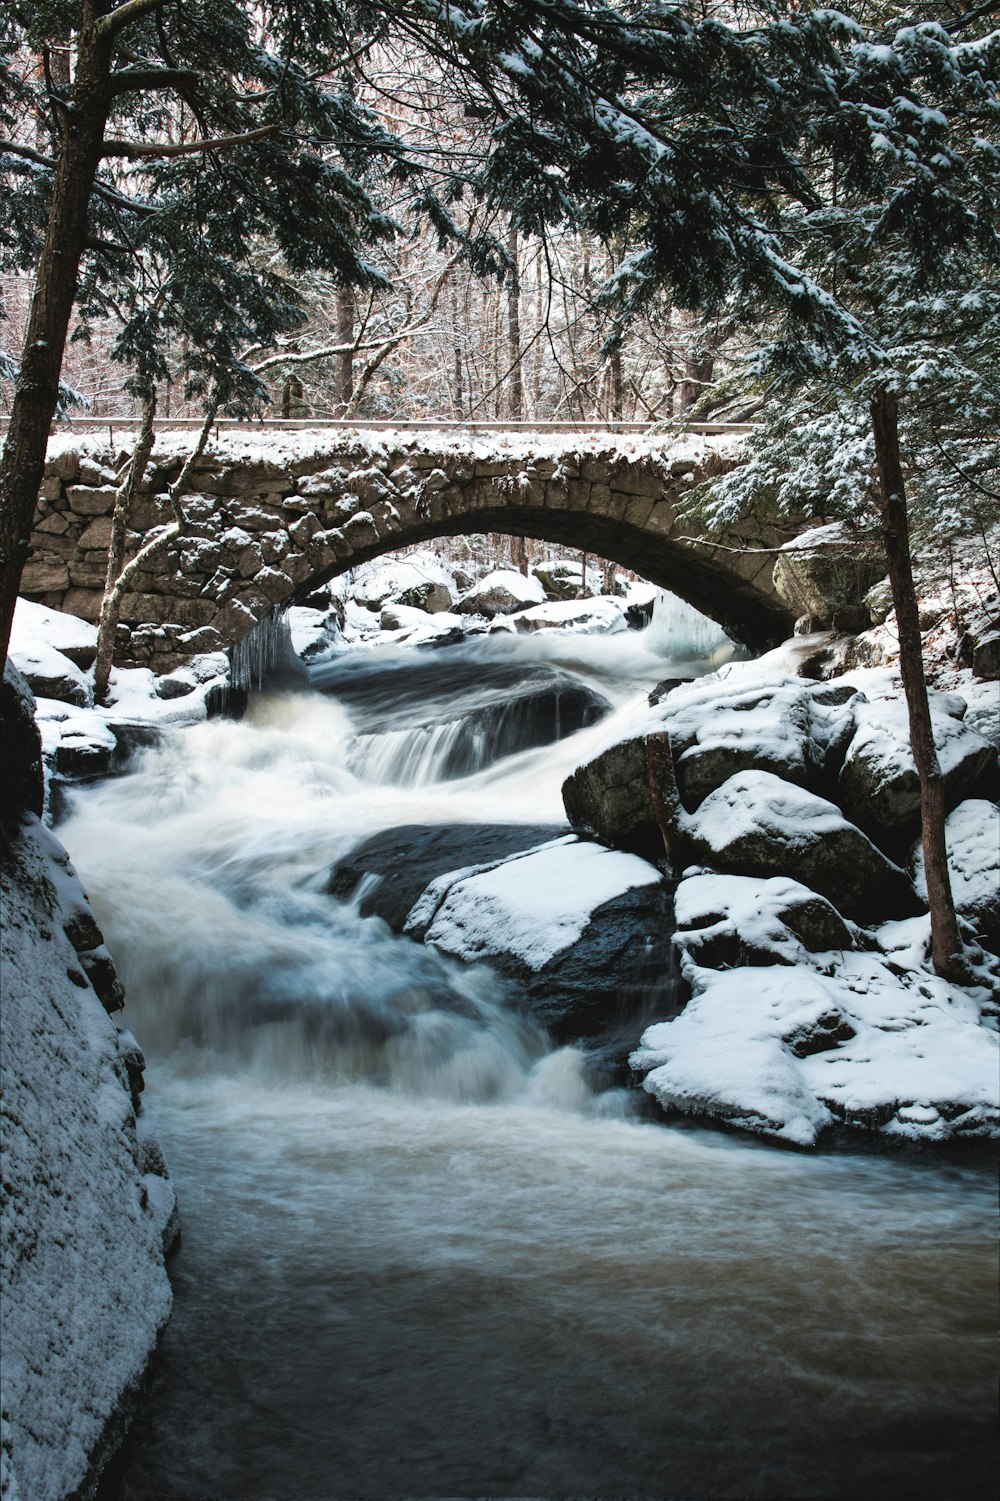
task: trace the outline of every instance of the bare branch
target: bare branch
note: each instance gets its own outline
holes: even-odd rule
[[[241,134],[182,143],[136,143],[113,139],[103,142],[102,153],[104,157],[121,157],[131,160],[151,158],[172,158],[224,149],[274,135],[286,127],[279,123],[273,123]]]

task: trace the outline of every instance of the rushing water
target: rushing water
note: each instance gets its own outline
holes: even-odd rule
[[[102,1501],[324,1501],[360,1497],[560,1496],[950,1498],[973,1501],[990,1493],[996,1265],[990,1183],[974,1168],[867,1157],[794,1155],[707,1131],[669,1128],[640,1117],[627,1091],[593,1092],[578,1051],[556,1048],[515,1009],[509,985],[485,968],[463,969],[323,893],[330,864],[372,832],[410,822],[558,821],[564,774],[608,729],[607,717],[547,746],[533,742],[565,727],[528,714],[523,750],[495,760],[493,736],[466,734],[460,773],[441,780],[448,747],[428,745],[436,725],[454,726],[514,692],[509,674],[574,686],[624,717],[647,685],[673,670],[634,634],[602,640],[492,640],[432,653],[358,653],[314,672],[319,691],[258,695],[244,722],[210,721],[145,752],[130,776],[84,792],[62,832],[90,891],[129,990],[129,1021],[148,1053],[147,1101],[176,1179],[185,1233],[173,1266],[177,1302],[142,1413]]]

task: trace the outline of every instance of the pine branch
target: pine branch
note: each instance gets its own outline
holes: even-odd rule
[[[202,76],[197,70],[167,67],[150,66],[130,67],[111,74],[110,85],[113,96],[126,92],[137,92],[170,88],[185,89],[202,82]]]

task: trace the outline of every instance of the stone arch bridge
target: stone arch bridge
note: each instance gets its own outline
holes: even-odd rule
[[[476,435],[246,430],[218,433],[199,461],[184,508],[189,519],[185,534],[167,547],[124,598],[117,660],[167,670],[191,653],[233,646],[271,611],[362,562],[403,546],[453,535],[490,532],[519,535],[581,549],[615,562],[682,597],[752,648],[764,648],[789,635],[799,609],[775,592],[772,550],[790,537],[747,521],[713,544],[688,540],[697,529],[679,513],[692,484],[732,464],[732,436],[620,439],[611,434],[580,436]],[[96,621],[103,586],[116,478],[129,444],[60,435],[52,440],[21,592],[46,604]],[[160,431],[128,540],[133,553],[150,529],[171,518],[163,491],[179,471],[190,434]]]

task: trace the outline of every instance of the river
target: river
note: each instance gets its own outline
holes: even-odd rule
[[[128,1022],[147,1051],[147,1103],[178,1187],[184,1238],[171,1266],[177,1299],[142,1410],[100,1493],[101,1501],[336,1501],[362,1497],[944,1498],[973,1501],[992,1493],[996,1298],[995,1206],[989,1174],[969,1163],[847,1153],[793,1154],[723,1133],[651,1120],[632,1091],[596,1085],[577,1049],[556,1047],[512,1005],[511,985],[485,967],[464,969],[324,893],[331,864],[373,832],[412,822],[559,822],[562,777],[609,728],[580,709],[595,694],[620,715],[671,668],[641,634],[600,638],[491,638],[440,650],[356,652],[314,669],[312,688],[256,694],[244,720],[200,723],[141,753],[129,775],[76,793],[63,836],[91,895],[129,993]],[[557,709],[517,715],[515,680],[555,681]],[[569,729],[558,742],[517,750],[520,743]]]

